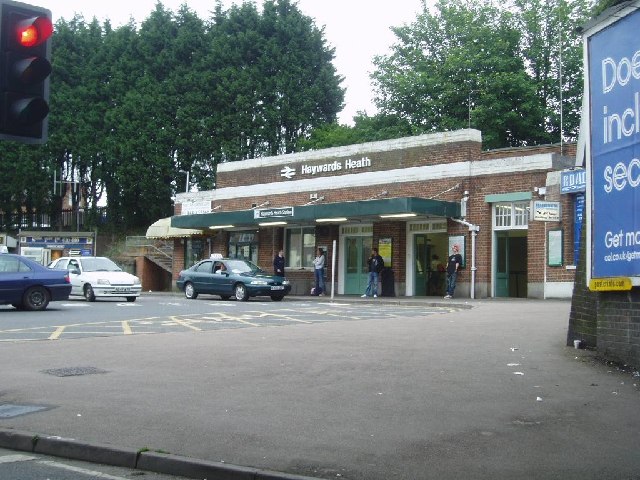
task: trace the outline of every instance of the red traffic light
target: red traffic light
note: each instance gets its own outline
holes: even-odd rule
[[[52,69],[51,60],[51,43],[53,32],[53,25],[50,11],[44,8],[10,0],[0,0],[0,140],[11,140],[27,143],[45,143],[48,136],[49,86]]]
[[[33,47],[41,44],[50,38],[53,32],[53,25],[50,19],[42,16],[39,16],[23,20],[16,25],[16,39],[21,46],[26,47]]]

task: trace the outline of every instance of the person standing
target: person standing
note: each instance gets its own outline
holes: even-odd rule
[[[285,261],[284,252],[281,248],[278,253],[274,258],[273,264],[274,270],[274,274],[278,276],[285,277]]]
[[[378,278],[379,274],[384,266],[384,261],[378,252],[378,248],[372,248],[370,258],[369,256],[368,263],[369,275],[367,288],[365,292],[361,297],[364,298],[372,295],[375,298],[377,298],[377,294]]]
[[[456,287],[457,273],[462,263],[462,257],[459,252],[460,252],[460,247],[457,243],[452,246],[452,254],[448,258],[446,270],[447,275],[446,282],[446,292],[445,299],[449,299],[453,298],[454,292]]]
[[[314,266],[315,282],[315,290],[316,294],[320,295],[324,295],[325,286],[324,281],[324,277],[325,257],[322,249],[317,247],[317,253],[315,258],[313,262]]]

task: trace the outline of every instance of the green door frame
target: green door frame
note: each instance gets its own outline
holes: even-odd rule
[[[430,270],[431,247],[429,242],[428,235],[423,233],[414,235],[413,246],[413,251],[415,259],[414,286],[414,296],[427,296],[427,285],[429,280]]]
[[[369,257],[373,240],[371,236],[346,236],[344,241],[345,249],[345,269],[344,271],[345,277],[344,294],[363,294],[366,288],[368,281],[368,265],[367,260]]]

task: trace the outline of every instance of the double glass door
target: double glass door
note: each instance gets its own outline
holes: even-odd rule
[[[345,238],[345,264],[346,268],[345,275],[345,285],[344,294],[363,294],[366,289],[368,282],[368,260],[371,253],[372,243],[372,237],[361,236],[357,237],[349,237]]]

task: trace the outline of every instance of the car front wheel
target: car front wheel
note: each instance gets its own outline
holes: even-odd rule
[[[235,295],[237,300],[242,301],[246,301],[248,298],[248,293],[245,285],[241,283],[240,283],[235,286]]]
[[[27,290],[24,295],[23,300],[23,305],[26,310],[37,311],[46,309],[50,299],[48,291],[42,287],[32,287]]]
[[[89,302],[94,302],[96,298],[95,295],[94,291],[91,285],[90,284],[86,284],[84,288],[84,295],[85,299]]]
[[[198,295],[192,283],[191,282],[187,282],[184,287],[185,297],[188,299],[196,299]]]

